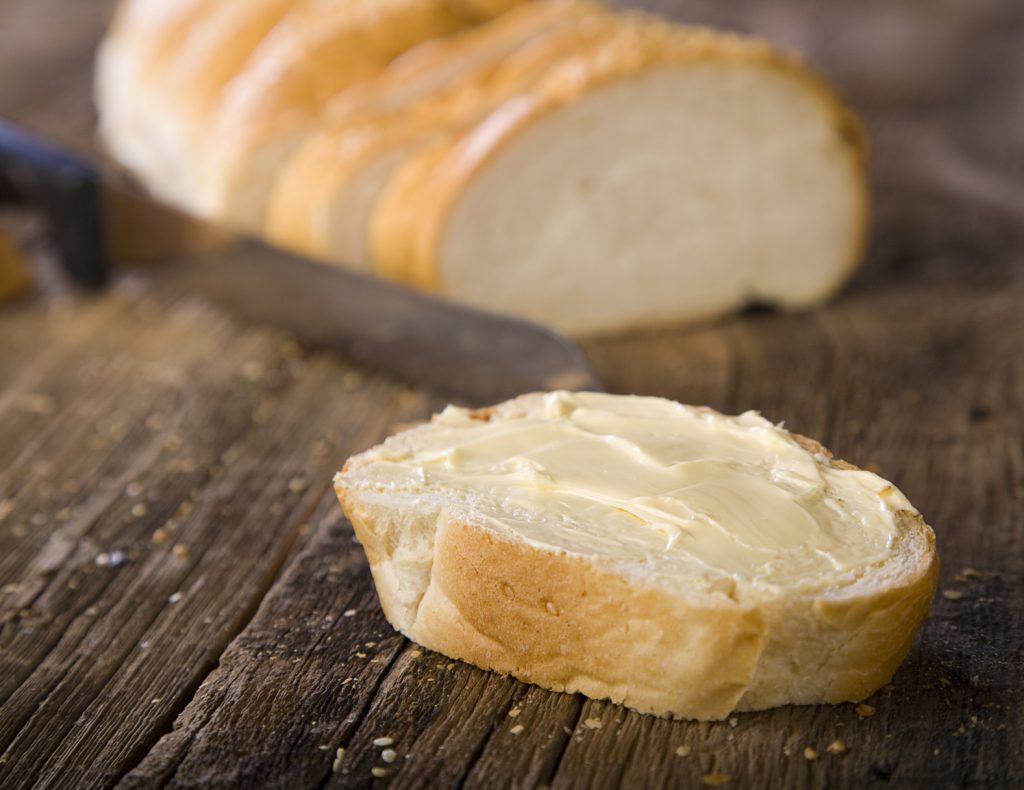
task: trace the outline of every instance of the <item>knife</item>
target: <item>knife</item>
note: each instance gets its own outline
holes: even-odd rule
[[[0,121],[0,194],[39,209],[49,225],[65,271],[81,288],[98,289],[106,285],[116,267],[161,262],[167,265],[149,267],[159,281],[184,292],[200,294],[243,318],[269,323],[291,331],[303,340],[343,351],[352,360],[446,395],[479,404],[493,403],[527,391],[558,389],[604,389],[580,349],[562,335],[537,324],[469,307],[329,263],[313,260],[187,215],[152,198],[116,172],[6,122]]]

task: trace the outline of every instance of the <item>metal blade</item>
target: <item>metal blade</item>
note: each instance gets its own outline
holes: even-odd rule
[[[445,394],[480,404],[496,402],[528,391],[558,389],[603,389],[580,350],[562,336],[538,325],[469,308],[380,280],[298,257],[256,240],[239,238],[229,244],[176,260],[153,273],[159,280],[186,291],[202,294],[238,315],[288,329],[305,340],[340,349],[352,359]]]

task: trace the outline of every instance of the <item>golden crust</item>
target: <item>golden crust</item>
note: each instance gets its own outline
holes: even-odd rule
[[[373,106],[388,105],[389,96],[400,91],[411,76],[409,64],[400,64],[399,75],[383,74],[380,79],[359,85],[354,100],[335,103],[330,119],[295,151],[274,187],[267,217],[267,234],[275,241],[310,253],[330,257],[333,253],[318,230],[317,218],[334,195],[344,188],[351,174],[376,157],[417,142],[422,148],[441,135],[464,129],[494,106],[517,92],[527,92],[551,64],[581,48],[612,23],[612,16],[589,2],[535,3],[445,42],[431,42],[431,52],[416,60],[455,58],[468,49],[490,47],[497,37],[514,35],[532,24],[540,28],[519,46],[497,59],[483,59],[452,82],[406,105],[375,112]],[[375,101],[367,103],[365,94],[376,95]]]
[[[579,555],[543,549],[442,511],[435,524],[421,522],[428,516],[382,505],[382,500],[346,486],[340,475],[335,490],[366,552],[384,612],[393,625],[411,639],[438,652],[556,691],[578,691],[594,698],[606,698],[646,713],[680,718],[721,719],[734,710],[756,710],[780,705],[860,701],[888,682],[910,649],[917,627],[926,616],[937,585],[938,565],[934,534],[917,513],[900,510],[894,555],[855,581],[811,595],[774,593],[739,585],[732,594],[665,589],[625,575],[611,566]],[[395,571],[396,531],[413,527],[433,533],[432,553],[419,595],[411,599],[401,572]],[[794,438],[828,465],[849,468],[816,442],[794,434]],[[492,409],[479,410],[479,419],[490,419]]]
[[[845,143],[852,178],[860,196],[860,230],[847,258],[846,272],[852,271],[862,257],[868,229],[869,195],[866,177],[866,143],[860,122],[823,81],[794,58],[779,52],[762,40],[731,35],[703,28],[677,26],[641,13],[621,14],[617,33],[604,46],[583,54],[578,60],[553,73],[541,87],[513,107],[502,107],[488,122],[463,135],[454,135],[410,161],[381,198],[371,233],[375,264],[382,274],[432,290],[443,290],[438,254],[445,223],[468,182],[524,128],[549,113],[608,82],[660,66],[704,62],[754,64],[776,70],[800,82],[818,96],[831,115],[839,138]]]
[[[309,253],[331,257],[334,252],[319,232],[317,219],[353,173],[368,162],[417,140],[424,142],[447,128],[464,128],[467,121],[482,114],[514,89],[526,90],[552,59],[582,44],[592,32],[597,17],[611,18],[610,14],[586,0],[564,0],[553,2],[530,3],[512,10],[489,23],[443,39],[431,41],[404,55],[378,78],[343,92],[332,101],[325,123],[302,142],[275,183],[267,213],[266,233],[274,241]],[[411,98],[398,98],[416,84],[419,75],[467,60],[470,66],[419,96],[414,86]]]
[[[226,203],[219,209],[231,213],[230,183],[262,147],[308,125],[321,114],[332,98],[345,88],[378,75],[393,59],[422,41],[446,35],[480,22],[489,8],[443,0],[376,0],[370,2],[298,5],[267,38],[225,90],[201,164],[211,173],[205,190],[214,196],[226,189],[227,193],[210,199]],[[510,0],[495,5],[502,10],[515,3]]]

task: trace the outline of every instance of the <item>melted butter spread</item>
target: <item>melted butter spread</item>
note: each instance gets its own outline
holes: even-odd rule
[[[461,408],[449,407],[427,426],[394,438],[362,456],[362,463],[344,477],[359,478],[371,468],[378,487],[454,498],[461,511],[539,546],[600,557],[659,576],[740,580],[760,586],[819,587],[891,557],[897,529],[895,511],[913,508],[896,488],[872,472],[836,469],[800,446],[788,433],[751,411],[735,418],[657,398],[586,393],[553,392],[505,403],[486,421]]]

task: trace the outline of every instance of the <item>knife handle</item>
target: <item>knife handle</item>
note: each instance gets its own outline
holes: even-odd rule
[[[75,283],[88,288],[99,288],[107,282],[109,273],[103,222],[102,199],[98,174],[89,162],[44,141],[4,121],[0,121],[0,200],[18,203],[41,213],[47,223],[58,250],[62,266]]]

